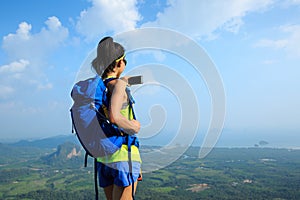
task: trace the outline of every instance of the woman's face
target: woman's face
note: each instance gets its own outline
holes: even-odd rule
[[[124,57],[123,59],[119,61],[119,65],[118,76],[122,75],[121,74],[121,72],[122,74],[125,69],[127,62]]]

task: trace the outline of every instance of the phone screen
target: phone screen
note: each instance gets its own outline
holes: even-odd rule
[[[142,84],[143,83],[141,74],[140,76],[133,76],[128,78],[128,84],[131,85]]]

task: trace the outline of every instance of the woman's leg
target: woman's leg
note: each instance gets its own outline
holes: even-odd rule
[[[107,200],[113,200],[113,191],[114,185],[111,185],[103,188],[104,190],[105,195]]]
[[[126,187],[122,187],[115,185],[113,186],[113,190],[112,194],[113,200],[132,200],[132,185],[130,185]],[[137,185],[137,181],[135,182],[134,183],[134,193],[135,193]]]

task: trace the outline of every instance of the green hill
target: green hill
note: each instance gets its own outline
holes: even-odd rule
[[[84,154],[80,146],[71,142],[65,142],[64,144],[58,145],[57,150],[54,152],[48,155],[42,157],[41,159],[43,162],[45,164],[53,166],[63,166],[70,167],[74,166],[75,163],[82,162],[83,160],[83,154]]]

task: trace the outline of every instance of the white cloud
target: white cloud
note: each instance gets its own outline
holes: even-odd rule
[[[83,35],[89,40],[97,38],[101,35],[108,32],[112,32],[116,33],[118,32],[132,30],[136,28],[136,24],[141,18],[138,12],[137,5],[137,0],[129,0],[125,1],[121,0],[116,0],[112,1],[108,0],[92,0],[92,6],[86,10],[82,11],[76,25],[77,31]]]
[[[10,63],[6,65],[0,66],[0,99],[7,99],[15,94],[16,88],[19,84],[22,88],[22,84],[20,84],[20,79],[25,72],[29,64],[29,61],[22,59],[18,60],[20,61],[15,61]]]
[[[244,24],[241,18],[240,17],[236,17],[234,18],[233,18],[224,23],[223,28],[225,30],[229,32],[236,33],[238,33],[239,30],[242,25]]]
[[[0,80],[1,90],[0,98],[4,98],[10,101],[18,95],[23,101],[27,98],[31,98],[33,91],[48,90],[53,88],[53,85],[48,81],[47,74],[44,69],[47,69],[47,59],[54,50],[64,44],[69,34],[68,29],[63,26],[57,17],[53,16],[45,20],[45,25],[39,32],[33,33],[32,30],[32,25],[25,22],[20,23],[18,28],[15,33],[11,33],[3,37],[2,44],[2,48],[6,53],[9,64],[0,65]]]
[[[17,34],[20,38],[21,39],[28,40],[30,38],[29,33],[32,27],[31,25],[26,23],[27,22],[23,22],[19,24],[19,29],[15,32],[17,33],[16,36]],[[10,37],[14,37],[14,34],[10,34],[6,37],[5,38],[9,39]]]
[[[7,65],[0,66],[0,74],[5,73],[18,73],[22,72],[26,69],[29,64],[29,61],[28,60],[20,59],[19,61],[15,61]]]
[[[44,23],[48,26],[49,30],[54,31],[60,31],[58,30],[62,27],[61,23],[57,17],[54,16],[50,17],[49,17],[47,21]]]
[[[50,83],[46,83],[48,84],[38,84],[38,90],[48,90],[53,88],[53,85]]]
[[[236,33],[238,32],[240,27],[243,23],[242,18],[249,12],[259,11],[268,8],[273,2],[273,0],[245,0],[241,1],[239,0],[217,1],[219,0],[205,1],[191,0],[187,1],[169,0],[169,5],[162,13],[158,13],[156,21],[147,23],[142,26],[149,27],[165,27],[175,29],[191,36],[199,38],[204,37],[214,38],[214,32],[219,29],[224,29],[224,30]]]
[[[4,37],[3,38],[3,43],[2,48],[7,52],[8,56],[11,60],[15,60],[24,59],[29,60],[31,63],[34,60],[40,60],[44,59],[47,55],[49,53],[63,43],[68,36],[68,29],[62,26],[58,18],[54,16],[49,18],[45,23],[47,26],[43,28],[40,32],[36,33],[35,34],[31,33],[32,25],[25,22],[20,23],[16,33],[11,33]]]
[[[300,38],[300,25],[286,25],[278,28],[278,30],[282,33],[286,34],[285,38],[275,40],[271,39],[262,39],[257,42],[254,46],[257,47],[263,47],[270,48],[278,50],[283,50],[285,51],[287,55],[294,57],[294,56],[299,57],[300,55],[300,48],[299,44]]]

